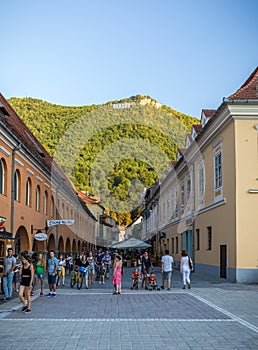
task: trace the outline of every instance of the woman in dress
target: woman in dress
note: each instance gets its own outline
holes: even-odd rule
[[[120,255],[116,255],[115,260],[113,273],[112,284],[114,284],[116,289],[115,290],[113,294],[116,295],[121,294],[122,273],[122,264],[121,257]]]
[[[31,293],[32,284],[34,276],[34,268],[32,262],[31,264],[31,259],[29,255],[22,255],[21,260],[22,260],[21,275],[21,279],[19,293],[19,297],[23,305],[22,312],[26,313],[30,313],[31,311],[31,296],[30,291]],[[27,306],[25,300],[24,295],[24,293],[27,300]]]

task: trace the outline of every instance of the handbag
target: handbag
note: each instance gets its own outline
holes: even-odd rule
[[[193,265],[191,260],[190,257],[188,257],[189,267],[192,272],[193,270]]]

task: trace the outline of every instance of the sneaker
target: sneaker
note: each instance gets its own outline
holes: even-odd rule
[[[188,287],[189,290],[191,287],[189,282]]]
[[[169,291],[172,289],[170,288],[166,289]]]
[[[88,289],[87,285],[85,288]]]
[[[101,281],[99,281],[99,284],[101,284]]]
[[[31,310],[27,308],[24,312],[24,313],[28,314],[26,313],[31,313]]]
[[[52,293],[51,297],[54,298],[56,298],[56,293]]]
[[[164,286],[159,287],[162,289],[164,289]]]
[[[24,306],[21,311],[24,312],[27,310],[27,306]]]
[[[40,292],[40,297],[43,297],[44,296],[43,292]]]
[[[31,292],[30,295],[33,296],[34,296],[34,292]]]
[[[52,293],[50,292],[46,295],[48,297],[52,297]]]
[[[103,284],[105,284],[104,280],[102,283]]]

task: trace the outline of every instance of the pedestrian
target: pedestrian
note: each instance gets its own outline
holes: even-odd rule
[[[171,288],[171,283],[173,267],[173,257],[169,255],[169,250],[166,249],[165,251],[165,255],[163,255],[161,260],[162,276],[162,284],[161,288],[164,289],[165,287],[165,281],[167,281],[167,287],[169,291]]]
[[[39,280],[40,280],[41,286],[40,297],[43,297],[44,293],[44,287],[45,269],[45,261],[44,257],[42,253],[39,253],[36,263],[35,272],[35,276],[34,284],[31,293],[32,297],[33,296],[37,286]]]
[[[148,280],[150,272],[150,267],[152,267],[153,269],[152,263],[147,251],[145,251],[142,257],[142,289],[145,283],[145,290],[148,290]]]
[[[95,284],[94,280],[95,268],[95,260],[93,256],[93,254],[90,250],[89,255],[87,258],[87,260],[89,264],[89,281],[91,284]]]
[[[103,259],[105,266],[105,268],[106,278],[109,279],[109,276],[111,264],[111,255],[110,255],[108,250],[107,249],[104,255]]]
[[[16,266],[14,272],[13,281],[16,293],[17,292],[19,292],[20,275],[20,271],[21,265],[19,262],[18,255],[16,254],[12,255],[15,257],[16,261]]]
[[[116,295],[121,294],[122,275],[122,271],[121,256],[117,254],[115,257],[114,268],[113,272],[112,285],[113,283],[116,287],[115,291],[114,291],[113,295]]]
[[[193,266],[193,264],[192,259],[188,256],[188,252],[187,250],[183,250],[182,252],[182,256],[180,262],[180,273],[182,273],[183,285],[183,289],[186,289],[186,284],[188,284],[188,289],[190,289],[191,288],[190,283],[190,277],[191,267],[189,266]]]
[[[48,277],[49,289],[50,291],[47,296],[55,298],[56,296],[56,278],[57,274],[58,260],[55,256],[55,254],[54,250],[50,250],[49,254],[50,256],[48,260],[47,268],[48,272]]]
[[[34,269],[33,264],[29,255],[22,255],[21,260],[22,260],[21,275],[21,279],[19,293],[19,297],[23,305],[22,312],[26,313],[30,313],[31,311],[31,290],[34,277]],[[24,296],[25,295],[27,302],[27,306]]]
[[[89,267],[90,267],[89,263],[85,254],[82,255],[82,260],[80,261],[80,265],[79,269],[82,274],[82,276],[85,280],[85,288],[88,289],[88,283],[89,271]]]
[[[62,278],[62,286],[64,286],[65,282],[65,271],[66,261],[63,256],[62,253],[59,258],[58,265],[58,271],[57,269],[58,277],[58,281],[57,285],[61,285],[61,276]]]
[[[66,276],[69,276],[70,274],[70,260],[68,255],[66,253],[65,262],[66,262],[65,267],[65,272]]]
[[[95,258],[95,262],[97,267],[97,271],[96,280],[100,280],[99,281],[100,284],[102,280],[102,267],[104,255],[101,249],[99,249]]]
[[[3,285],[5,297],[4,296],[3,300],[10,300],[12,296],[12,287],[13,281],[14,271],[16,267],[16,260],[14,256],[13,255],[13,250],[10,246],[7,251],[7,255],[4,259],[3,270]]]

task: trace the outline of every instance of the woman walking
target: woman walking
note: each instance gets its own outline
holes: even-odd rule
[[[116,288],[113,294],[116,295],[121,294],[121,290],[122,274],[122,270],[121,257],[120,255],[116,255],[115,260],[113,273],[112,284],[114,284]]]
[[[34,276],[34,268],[32,262],[31,264],[31,259],[29,255],[23,255],[21,259],[22,260],[21,275],[21,279],[19,293],[19,297],[23,305],[22,312],[26,313],[30,313],[31,311],[31,296],[30,291],[31,293],[32,284]],[[27,300],[27,306],[24,297],[24,293]]]
[[[182,252],[182,256],[180,262],[180,273],[182,273],[183,285],[183,289],[186,289],[186,284],[188,284],[188,289],[190,289],[191,288],[190,283],[190,274],[191,270],[190,265],[192,266],[193,264],[192,259],[188,256],[188,252],[187,250],[183,250]]]
[[[31,295],[33,296],[37,286],[39,280],[40,280],[41,286],[41,287],[40,297],[43,297],[44,293],[44,286],[45,268],[45,261],[43,255],[44,254],[39,253],[36,264],[35,275],[34,285],[32,290]]]

